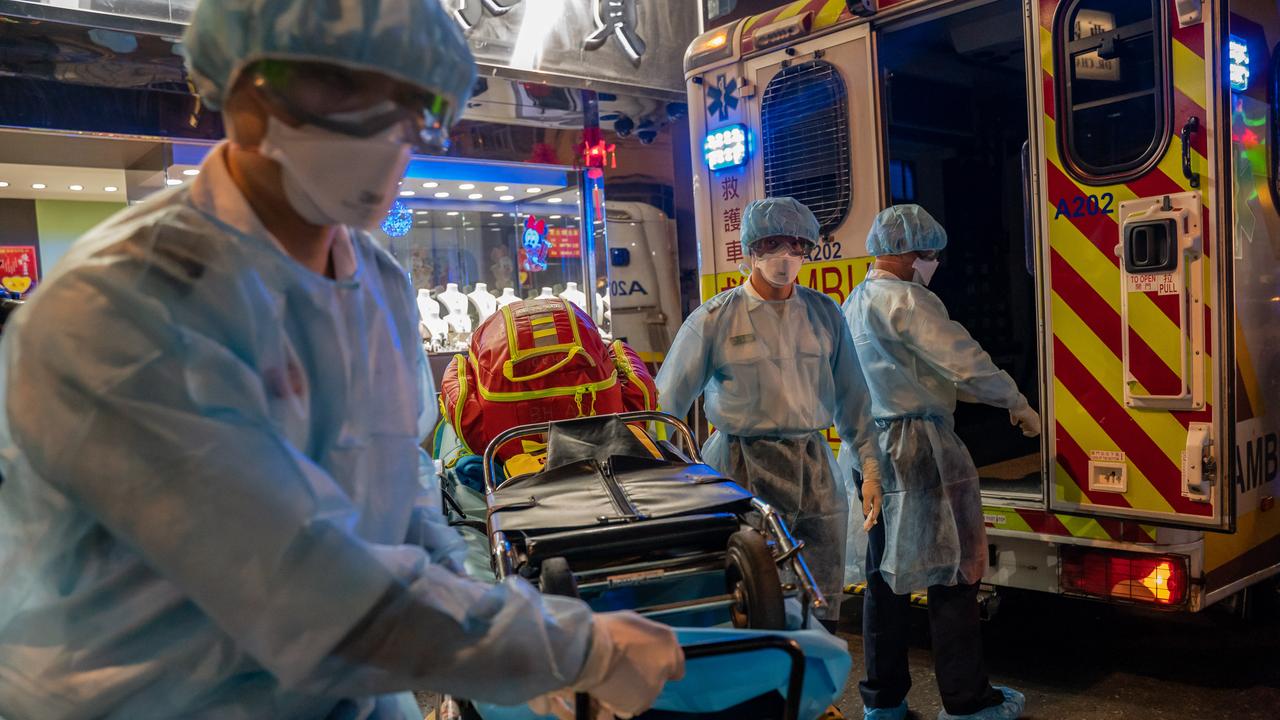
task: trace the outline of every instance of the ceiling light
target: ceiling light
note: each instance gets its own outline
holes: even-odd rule
[[[168,186],[175,186],[183,184],[183,181],[180,179],[171,178],[165,181]]]
[[[196,176],[200,174],[200,169],[188,169],[183,171],[183,175],[191,177]]]
[[[506,201],[508,202],[514,200],[514,196],[510,195],[504,195],[499,198],[502,201]]]
[[[468,195],[468,199],[473,200],[478,200],[483,198],[483,195],[480,193],[473,193]]]
[[[429,214],[429,211],[425,210],[419,210],[414,214],[421,215],[425,215]]]
[[[451,217],[459,215],[459,211],[449,211],[451,212],[447,212],[447,215]]]
[[[114,186],[105,186],[104,191],[109,193],[118,191],[118,187]]]
[[[551,197],[553,198],[549,198],[547,202],[552,203],[554,204],[563,202],[563,198],[557,197]]]
[[[447,198],[450,194],[447,192],[442,191],[434,193],[434,197],[439,198]]]
[[[69,185],[69,189],[73,191],[81,191],[83,190],[83,186],[77,184]]]
[[[550,214],[549,219],[556,220],[561,219],[562,215],[551,215]]]
[[[503,192],[509,190],[509,186],[505,185],[494,186],[494,191],[499,192]]]
[[[42,183],[36,183],[32,185],[32,189],[38,190],[42,190],[46,188],[46,185]]]
[[[0,181],[0,188],[6,188],[9,186],[9,182]]]
[[[471,183],[464,183],[459,185],[459,190],[470,190],[475,188],[475,185]]]
[[[422,185],[423,188],[430,189],[438,187],[439,183],[435,182],[424,182]]]
[[[415,191],[409,190],[404,190],[400,192],[400,196],[404,197],[408,197],[416,195]]]
[[[526,189],[526,192],[531,194],[538,193],[542,191],[542,189],[538,187],[530,187]]]
[[[496,213],[492,214],[493,219],[494,218],[500,218],[505,217],[505,214],[501,213]]]

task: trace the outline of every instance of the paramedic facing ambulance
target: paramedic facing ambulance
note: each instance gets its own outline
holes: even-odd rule
[[[578,600],[542,596],[520,578],[491,586],[459,575],[465,545],[439,514],[439,489],[419,443],[435,420],[434,390],[417,335],[418,316],[406,274],[366,231],[384,217],[412,151],[439,150],[468,98],[475,71],[466,42],[438,0],[203,0],[196,9],[183,42],[191,75],[206,104],[223,111],[231,140],[212,149],[195,180],[121,212],[82,237],[4,333],[0,450],[0,715],[9,720],[95,717],[378,718],[422,717],[407,690],[426,689],[511,705],[569,687],[590,694],[623,716],[645,711],[668,679],[681,675],[684,659],[671,630],[629,613],[594,615]]]
[[[939,719],[1011,720],[1019,715],[1026,700],[1019,692],[991,687],[983,667],[977,591],[988,559],[978,475],[967,449],[954,431],[953,414],[958,397],[1009,409],[1011,421],[1029,438],[1040,434],[1040,419],[1007,373],[1001,371],[961,325],[951,320],[940,299],[927,288],[947,239],[945,230],[920,206],[901,204],[879,213],[867,239],[867,251],[877,258],[865,281],[855,288],[843,308],[872,399],[872,413],[879,431],[879,447],[886,461],[879,479],[863,475],[861,490],[865,505],[883,505],[880,521],[870,528],[866,564],[868,588],[863,611],[867,679],[860,684],[867,718],[900,720],[906,716],[906,695],[911,683],[907,658],[909,593],[927,588],[936,675],[944,709]]]
[[[720,293],[696,309],[683,324],[657,376],[660,406],[682,418],[699,395],[705,395],[706,416],[716,429],[703,451],[708,463],[775,507],[805,546],[804,555],[820,589],[831,603],[826,620],[838,620],[838,600],[842,591],[848,500],[824,431],[834,423],[841,440],[855,448],[867,478],[878,478],[879,467],[870,420],[868,394],[848,330],[834,301],[822,293],[795,284],[803,259],[819,238],[819,223],[811,211],[793,198],[783,197],[753,201],[744,210],[741,235],[744,254],[751,260],[750,277],[740,286]]]

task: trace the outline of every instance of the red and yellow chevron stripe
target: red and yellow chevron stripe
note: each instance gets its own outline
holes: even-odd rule
[[[1156,528],[1131,521],[1103,518],[1083,517],[1050,513],[1038,510],[984,507],[984,515],[987,527],[998,530],[1032,534],[1038,534],[1094,540],[1148,544],[1155,544],[1157,536]]]
[[[1049,270],[1054,412],[1057,461],[1053,483],[1054,501],[1114,508],[1152,516],[1211,516],[1213,506],[1182,497],[1182,458],[1190,422],[1211,422],[1214,406],[1207,386],[1205,410],[1181,412],[1126,408],[1124,401],[1123,343],[1127,336],[1131,370],[1142,392],[1170,394],[1181,386],[1182,353],[1179,296],[1130,292],[1127,324],[1122,313],[1122,272],[1115,248],[1121,237],[1115,214],[1059,214],[1059,201],[1111,193],[1115,210],[1126,200],[1192,191],[1182,173],[1177,131],[1189,116],[1198,116],[1202,130],[1193,136],[1192,163],[1202,174],[1201,194],[1211,198],[1213,180],[1206,171],[1207,140],[1206,85],[1204,24],[1179,29],[1173,20],[1171,50],[1173,139],[1155,167],[1136,180],[1103,186],[1086,185],[1073,180],[1058,152],[1052,28],[1059,0],[1041,0],[1041,59],[1046,170],[1043,212],[1049,213]],[[1128,489],[1124,494],[1089,491],[1088,471],[1090,452],[1123,453],[1128,465]],[[1212,348],[1211,263],[1204,266],[1205,349]],[[1201,208],[1207,260],[1211,228],[1209,208]],[[1039,527],[1050,527],[1055,521],[1041,520]],[[1067,527],[1076,522],[1053,517]],[[1211,369],[1209,352],[1201,360]],[[1170,0],[1169,17],[1177,18]]]
[[[806,12],[812,13],[811,32],[823,30],[854,18],[848,11],[846,0],[798,0],[775,9],[749,18],[745,21],[742,32],[741,51],[744,55],[755,51],[755,39],[752,31],[758,27],[763,27],[792,18]]]

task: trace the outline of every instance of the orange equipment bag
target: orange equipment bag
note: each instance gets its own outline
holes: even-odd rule
[[[441,390],[443,415],[471,454],[482,454],[490,442],[503,431],[521,425],[624,411],[623,396],[616,364],[594,323],[583,310],[563,299],[540,299],[511,303],[481,323],[472,335],[468,355],[456,355],[446,370]],[[521,446],[513,442],[499,451],[498,457],[504,461],[523,451]]]

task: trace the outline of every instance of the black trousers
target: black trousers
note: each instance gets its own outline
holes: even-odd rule
[[[984,666],[979,609],[977,601],[978,584],[951,586],[928,587],[928,610],[936,679],[944,708],[951,715],[967,715],[1003,703],[1003,694],[991,686]],[[882,519],[869,531],[866,570],[868,588],[864,599],[863,626],[866,679],[859,684],[865,707],[891,709],[901,705],[911,686],[908,657],[910,597],[893,593],[879,571],[885,543],[885,532]]]

